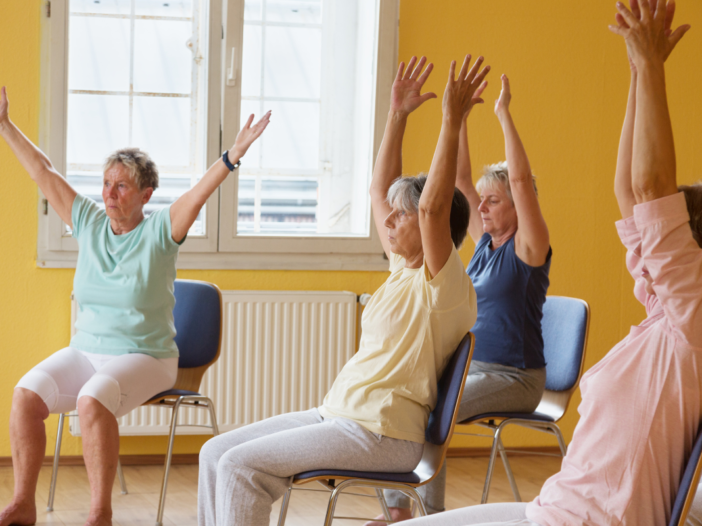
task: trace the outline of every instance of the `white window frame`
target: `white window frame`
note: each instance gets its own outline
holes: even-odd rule
[[[387,270],[388,266],[374,222],[369,216],[369,235],[348,237],[332,236],[237,236],[238,173],[233,173],[207,201],[206,235],[186,240],[181,248],[177,268],[190,269],[270,269],[293,270]],[[243,32],[244,0],[211,0],[208,13],[209,25],[207,120],[207,165],[219,158],[222,149],[234,143],[240,122],[241,75]],[[40,148],[46,152],[59,172],[65,174],[67,98],[68,0],[51,0],[42,18],[41,71]],[[379,0],[378,44],[373,140],[373,160],[377,155],[385,127],[398,52],[399,0]],[[38,213],[37,266],[41,268],[75,268],[78,248],[77,240],[64,235],[65,225],[39,192]],[[232,59],[232,48],[237,80],[233,86],[226,84],[226,74]],[[236,206],[220,206],[221,202],[232,203]],[[215,29],[222,26],[221,34]]]

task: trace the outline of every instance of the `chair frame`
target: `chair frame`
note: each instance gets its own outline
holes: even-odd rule
[[[671,517],[670,526],[686,526],[688,516],[697,493],[698,487],[702,473],[702,455],[697,461],[690,484],[686,494],[682,510],[679,518],[677,522],[674,521],[674,517]],[[701,427],[695,442],[699,441],[702,436],[702,424]],[[677,502],[678,496],[675,496],[673,510],[674,512]],[[687,468],[683,470],[683,480]]]
[[[334,519],[347,520],[372,521],[377,519],[367,518],[338,516],[334,515],[338,499],[345,490],[355,487],[373,488],[376,492],[376,496],[359,493],[345,493],[349,495],[377,498],[385,516],[387,523],[392,523],[388,507],[383,494],[384,489],[400,491],[412,499],[422,517],[427,515],[425,506],[416,488],[431,482],[438,474],[445,460],[449,444],[453,435],[465,383],[473,356],[475,340],[473,333],[469,332],[470,342],[470,347],[466,364],[452,416],[451,423],[447,437],[442,446],[425,441],[423,456],[414,471],[419,477],[420,483],[403,483],[346,476],[337,476],[333,478],[326,476],[319,476],[302,479],[293,479],[283,498],[278,522],[278,526],[284,526],[290,501],[292,491],[318,491],[331,492],[324,523],[327,526],[331,526]],[[321,484],[326,490],[317,490],[306,488],[295,488],[294,485],[303,485],[315,481]],[[337,485],[336,480],[342,481]]]
[[[522,418],[510,418],[506,417],[478,415],[479,418],[473,421],[469,419],[457,425],[474,425],[490,430],[491,434],[456,432],[457,435],[493,438],[483,492],[481,500],[481,505],[487,503],[497,455],[499,453],[513,494],[516,502],[521,502],[521,497],[507,456],[508,452],[534,455],[564,457],[567,452],[567,445],[560,429],[557,424],[565,414],[570,404],[573,394],[579,386],[584,370],[585,357],[588,343],[591,315],[589,303],[581,299],[562,296],[548,296],[556,298],[560,297],[578,301],[585,307],[586,313],[585,333],[578,376],[572,387],[568,390],[560,391],[544,390],[540,404],[534,412],[543,413],[553,418],[553,422],[547,422]],[[503,444],[501,436],[505,428],[510,425],[514,425],[551,434],[557,439],[561,454],[506,449]]]
[[[218,292],[220,307],[220,321],[218,345],[216,354],[210,362],[202,366],[190,368],[179,368],[176,381],[172,389],[185,390],[199,394],[187,395],[157,395],[140,406],[155,405],[162,407],[172,407],[168,447],[166,455],[156,522],[156,526],[161,526],[164,512],[168,481],[172,460],[172,455],[176,429],[178,425],[178,411],[181,406],[191,407],[209,410],[211,425],[196,424],[190,425],[181,425],[181,427],[203,427],[212,429],[214,437],[219,434],[214,404],[211,399],[198,393],[202,378],[209,367],[218,360],[222,349],[223,307],[222,292],[216,284],[198,280],[176,280],[180,282],[189,282],[202,283],[213,287]],[[64,423],[65,417],[78,417],[77,411],[59,415],[58,429],[48,501],[47,511],[53,511],[53,507],[59,463]],[[117,472],[122,494],[128,494],[120,460],[118,458]]]

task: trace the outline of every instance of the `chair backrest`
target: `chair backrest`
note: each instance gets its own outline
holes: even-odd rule
[[[548,296],[543,308],[542,329],[547,376],[546,390],[536,411],[547,414],[558,420],[562,417],[566,410],[572,394],[576,389],[582,375],[589,328],[590,312],[588,303],[580,299],[557,296]]]
[[[180,353],[178,378],[174,388],[197,391],[204,373],[210,365],[216,361],[220,354],[222,329],[222,293],[216,285],[202,281],[188,280],[176,280],[174,286],[176,302],[173,313],[176,332],[175,340]]]
[[[677,496],[674,502],[671,518],[668,526],[684,526],[693,501],[695,497],[702,470],[702,425],[700,425],[696,441],[694,445],[680,484]]]
[[[445,459],[447,449],[456,423],[460,401],[473,354],[475,339],[473,334],[469,331],[463,339],[447,364],[438,383],[437,402],[434,409],[430,414],[425,434],[426,441],[422,458],[415,471],[420,476],[420,480],[425,483],[434,478],[442,466]]]

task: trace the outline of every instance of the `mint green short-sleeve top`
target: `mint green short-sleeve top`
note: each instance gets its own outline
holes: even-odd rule
[[[170,358],[179,356],[176,343],[173,310],[175,304],[174,284],[179,246],[171,237],[170,207],[158,210],[142,221],[134,230],[122,235],[115,235],[105,212],[93,200],[77,194],[72,207],[73,236],[78,240],[79,251],[74,283],[74,295],[79,307],[75,333],[70,343],[71,347],[87,352],[116,355],[132,353],[143,353],[158,358]]]

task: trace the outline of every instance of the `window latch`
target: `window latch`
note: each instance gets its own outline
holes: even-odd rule
[[[236,67],[236,48],[232,46],[230,62],[230,66],[227,71],[226,85],[231,87],[236,85],[237,74]]]

